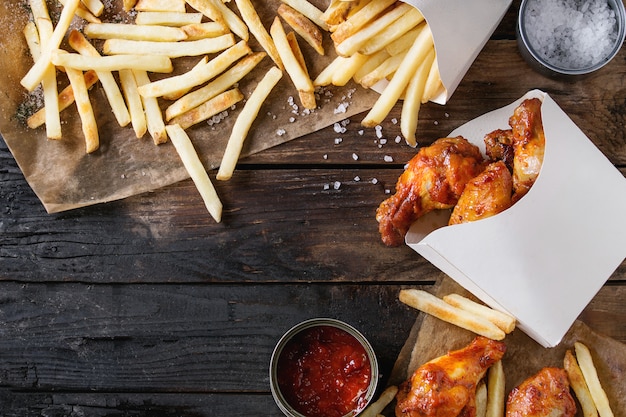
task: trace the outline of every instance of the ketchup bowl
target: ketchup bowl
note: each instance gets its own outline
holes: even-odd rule
[[[279,408],[287,417],[353,417],[358,415],[372,399],[376,391],[379,373],[377,358],[371,345],[361,333],[351,326],[339,320],[327,318],[315,318],[303,322],[293,327],[284,334],[275,347],[270,362],[270,382],[272,394]]]

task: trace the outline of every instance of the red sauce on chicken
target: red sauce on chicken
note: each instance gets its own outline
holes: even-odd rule
[[[281,392],[289,404],[300,413],[308,417],[341,417],[355,410],[359,410],[365,407],[366,403],[365,395],[371,380],[371,367],[366,351],[356,338],[344,330],[331,326],[318,326],[306,329],[299,333],[284,346],[278,361],[278,384]]]

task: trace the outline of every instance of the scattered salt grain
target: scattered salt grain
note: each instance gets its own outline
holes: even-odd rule
[[[342,143],[343,141],[343,139],[341,138],[335,138],[334,141],[335,145],[338,145]]]
[[[295,117],[290,117],[289,120],[290,123],[294,123],[296,121]]]
[[[385,155],[384,157],[384,161],[387,162],[393,162],[393,157],[389,155]]]
[[[324,184],[323,189],[324,191],[325,189],[325,191],[330,189],[330,185],[328,184]]]
[[[377,178],[373,178],[371,181],[372,184],[376,185],[378,182]]]
[[[402,140],[401,136],[397,135],[399,136],[396,136],[395,141],[395,143],[399,144],[399,142],[400,144]]]
[[[355,153],[352,154],[352,159],[356,161],[359,159],[358,155]]]
[[[354,179],[355,182],[359,182],[360,181],[360,177],[359,176],[355,176]]]
[[[340,181],[336,181],[333,183],[333,187],[335,190],[339,190],[340,186],[341,188],[341,183]]]
[[[286,133],[285,129],[282,129],[280,128],[276,130],[276,134],[279,136],[282,136],[286,134]]]

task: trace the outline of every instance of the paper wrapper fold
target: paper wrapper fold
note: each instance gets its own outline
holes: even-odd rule
[[[626,252],[623,237],[626,232],[626,179],[546,93],[534,90],[510,105],[482,116],[451,132],[450,136],[461,135],[484,150],[483,136],[492,130],[509,128],[508,120],[514,109],[524,98],[537,97],[543,100],[542,117],[546,140],[544,161],[538,178],[529,193],[509,209],[493,217],[460,225],[446,226],[450,213],[442,211],[417,221],[406,236],[407,244],[485,303],[516,317],[520,328],[543,346],[556,346],[585,307],[624,259]]]

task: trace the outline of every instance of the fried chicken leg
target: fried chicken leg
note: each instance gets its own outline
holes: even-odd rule
[[[476,385],[482,379],[489,368],[503,357],[506,350],[505,343],[478,336],[469,345],[428,362],[417,369],[410,379],[401,385],[396,398],[397,402],[395,412],[397,417],[472,417],[476,416],[475,401]]]
[[[570,387],[566,372],[561,368],[544,368],[535,375],[525,380],[517,387],[512,390],[507,399],[506,412],[506,417],[573,417],[576,413],[576,404],[570,392]]]
[[[456,203],[468,181],[474,177],[484,169],[484,161],[479,149],[464,138],[460,137],[439,139],[429,146],[422,148],[411,160],[397,182],[395,194],[381,203],[376,213],[376,218],[379,223],[379,232],[384,243],[389,246],[397,246],[402,244],[405,236],[412,223],[421,216],[435,209],[448,209],[453,207]]]

